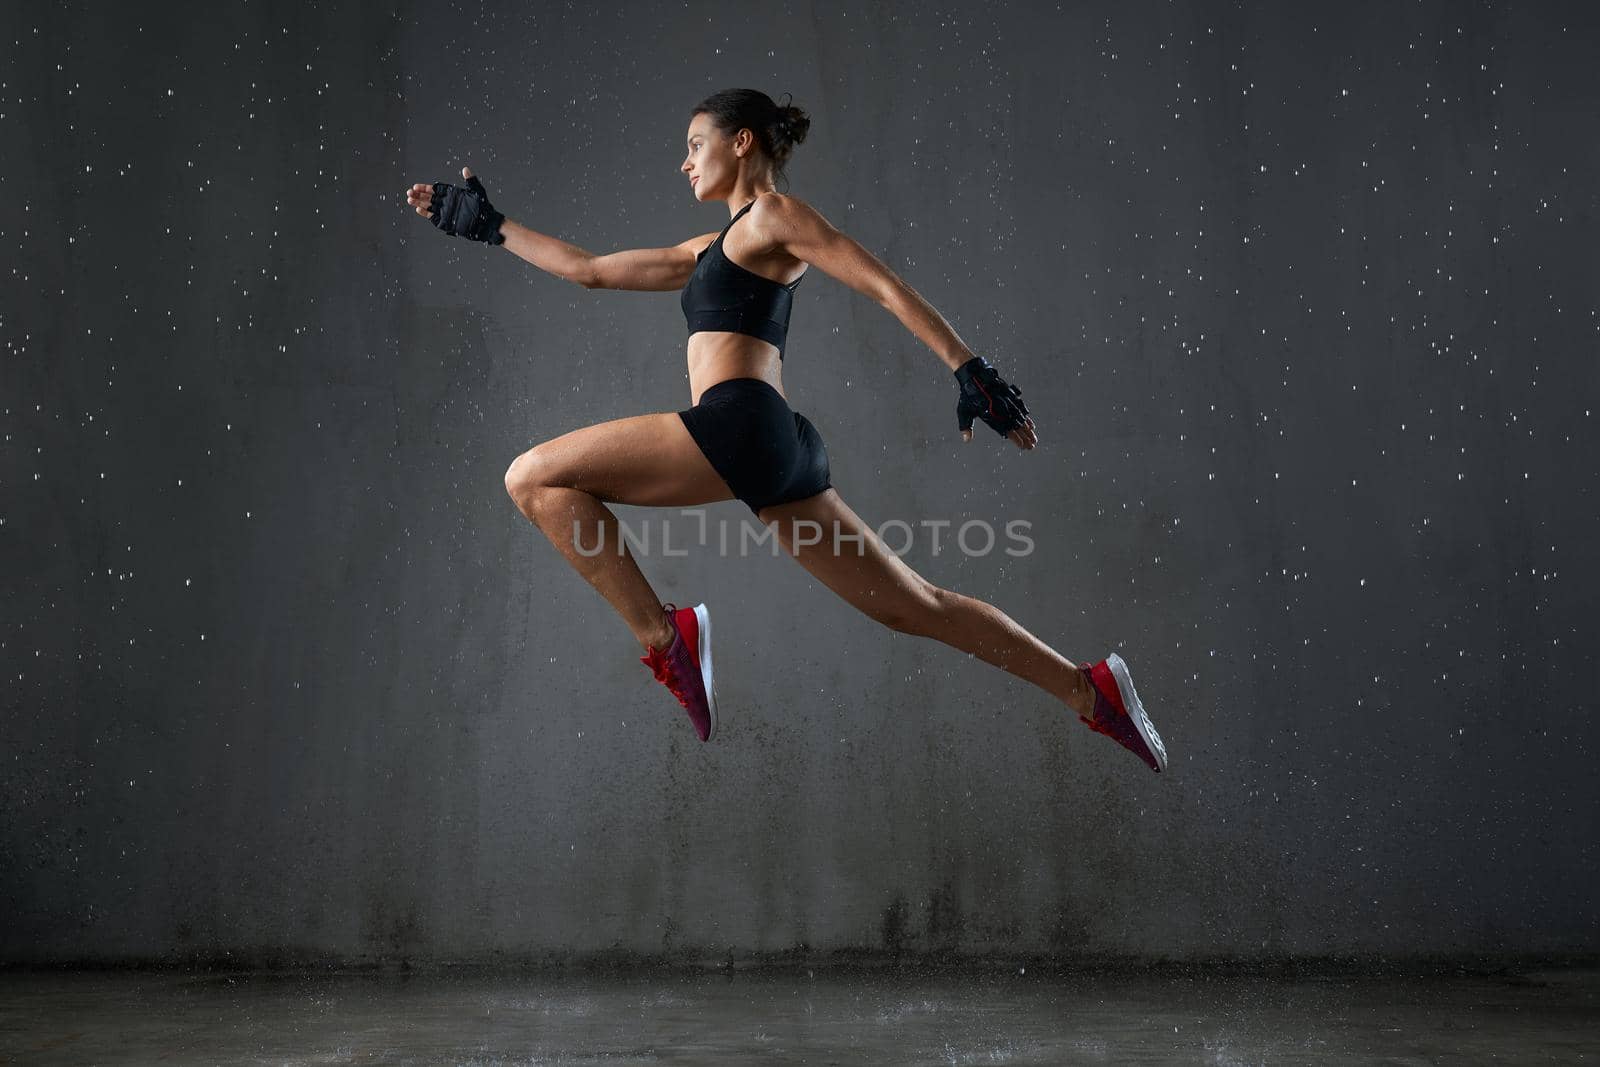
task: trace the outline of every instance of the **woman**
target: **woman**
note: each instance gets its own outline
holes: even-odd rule
[[[958,427],[967,441],[976,416],[1024,451],[1037,445],[1037,431],[1018,390],[966,347],[943,318],[892,271],[799,198],[775,192],[775,181],[811,123],[798,107],[777,105],[763,92],[739,89],[718,92],[692,109],[682,170],[697,201],[725,201],[732,217],[719,233],[701,234],[674,246],[597,255],[523,226],[491,208],[483,184],[465,167],[465,185],[416,183],[408,192],[408,203],[447,234],[497,244],[551,274],[590,289],[679,290],[689,332],[687,352],[692,404],[685,410],[636,415],[572,431],[524,452],[509,466],[504,483],[517,506],[620,614],[648,654],[640,658],[682,703],[703,742],[717,731],[708,610],[661,605],[621,537],[608,503],[681,508],[734,499],[744,502],[804,568],[852,605],[898,632],[928,636],[1040,686],[1159,772],[1166,764],[1165,748],[1139,703],[1124,662],[1114,653],[1095,665],[1075,666],[991,604],[930,584],[892,552],[832,488],[825,446],[810,421],[789,407],[780,374],[794,292],[812,266],[881,303],[953,370],[959,386]]]

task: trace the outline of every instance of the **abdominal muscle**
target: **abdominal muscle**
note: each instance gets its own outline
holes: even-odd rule
[[[714,385],[732,378],[756,378],[768,383],[787,401],[781,381],[781,361],[777,347],[756,337],[741,333],[714,331],[699,331],[688,337],[687,359],[691,391],[691,404],[698,404],[702,393]]]

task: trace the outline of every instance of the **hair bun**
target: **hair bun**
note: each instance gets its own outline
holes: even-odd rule
[[[811,122],[802,110],[792,106],[778,106],[775,121],[776,126],[795,144],[803,143]]]

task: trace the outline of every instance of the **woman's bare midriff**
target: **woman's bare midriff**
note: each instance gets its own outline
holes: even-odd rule
[[[726,332],[700,331],[688,337],[687,360],[691,391],[691,404],[697,404],[702,393],[714,385],[732,378],[756,378],[768,383],[787,401],[781,378],[781,360],[776,347],[761,339],[745,334]]]

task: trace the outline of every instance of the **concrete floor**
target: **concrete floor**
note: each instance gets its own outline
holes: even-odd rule
[[[736,1064],[1139,1064],[1596,1062],[1600,1056],[1600,968],[1398,977],[1211,972],[1042,974],[1017,967],[913,979],[891,973],[806,971],[677,972],[623,979],[495,973],[364,974],[0,971],[0,1064],[147,1064]]]

